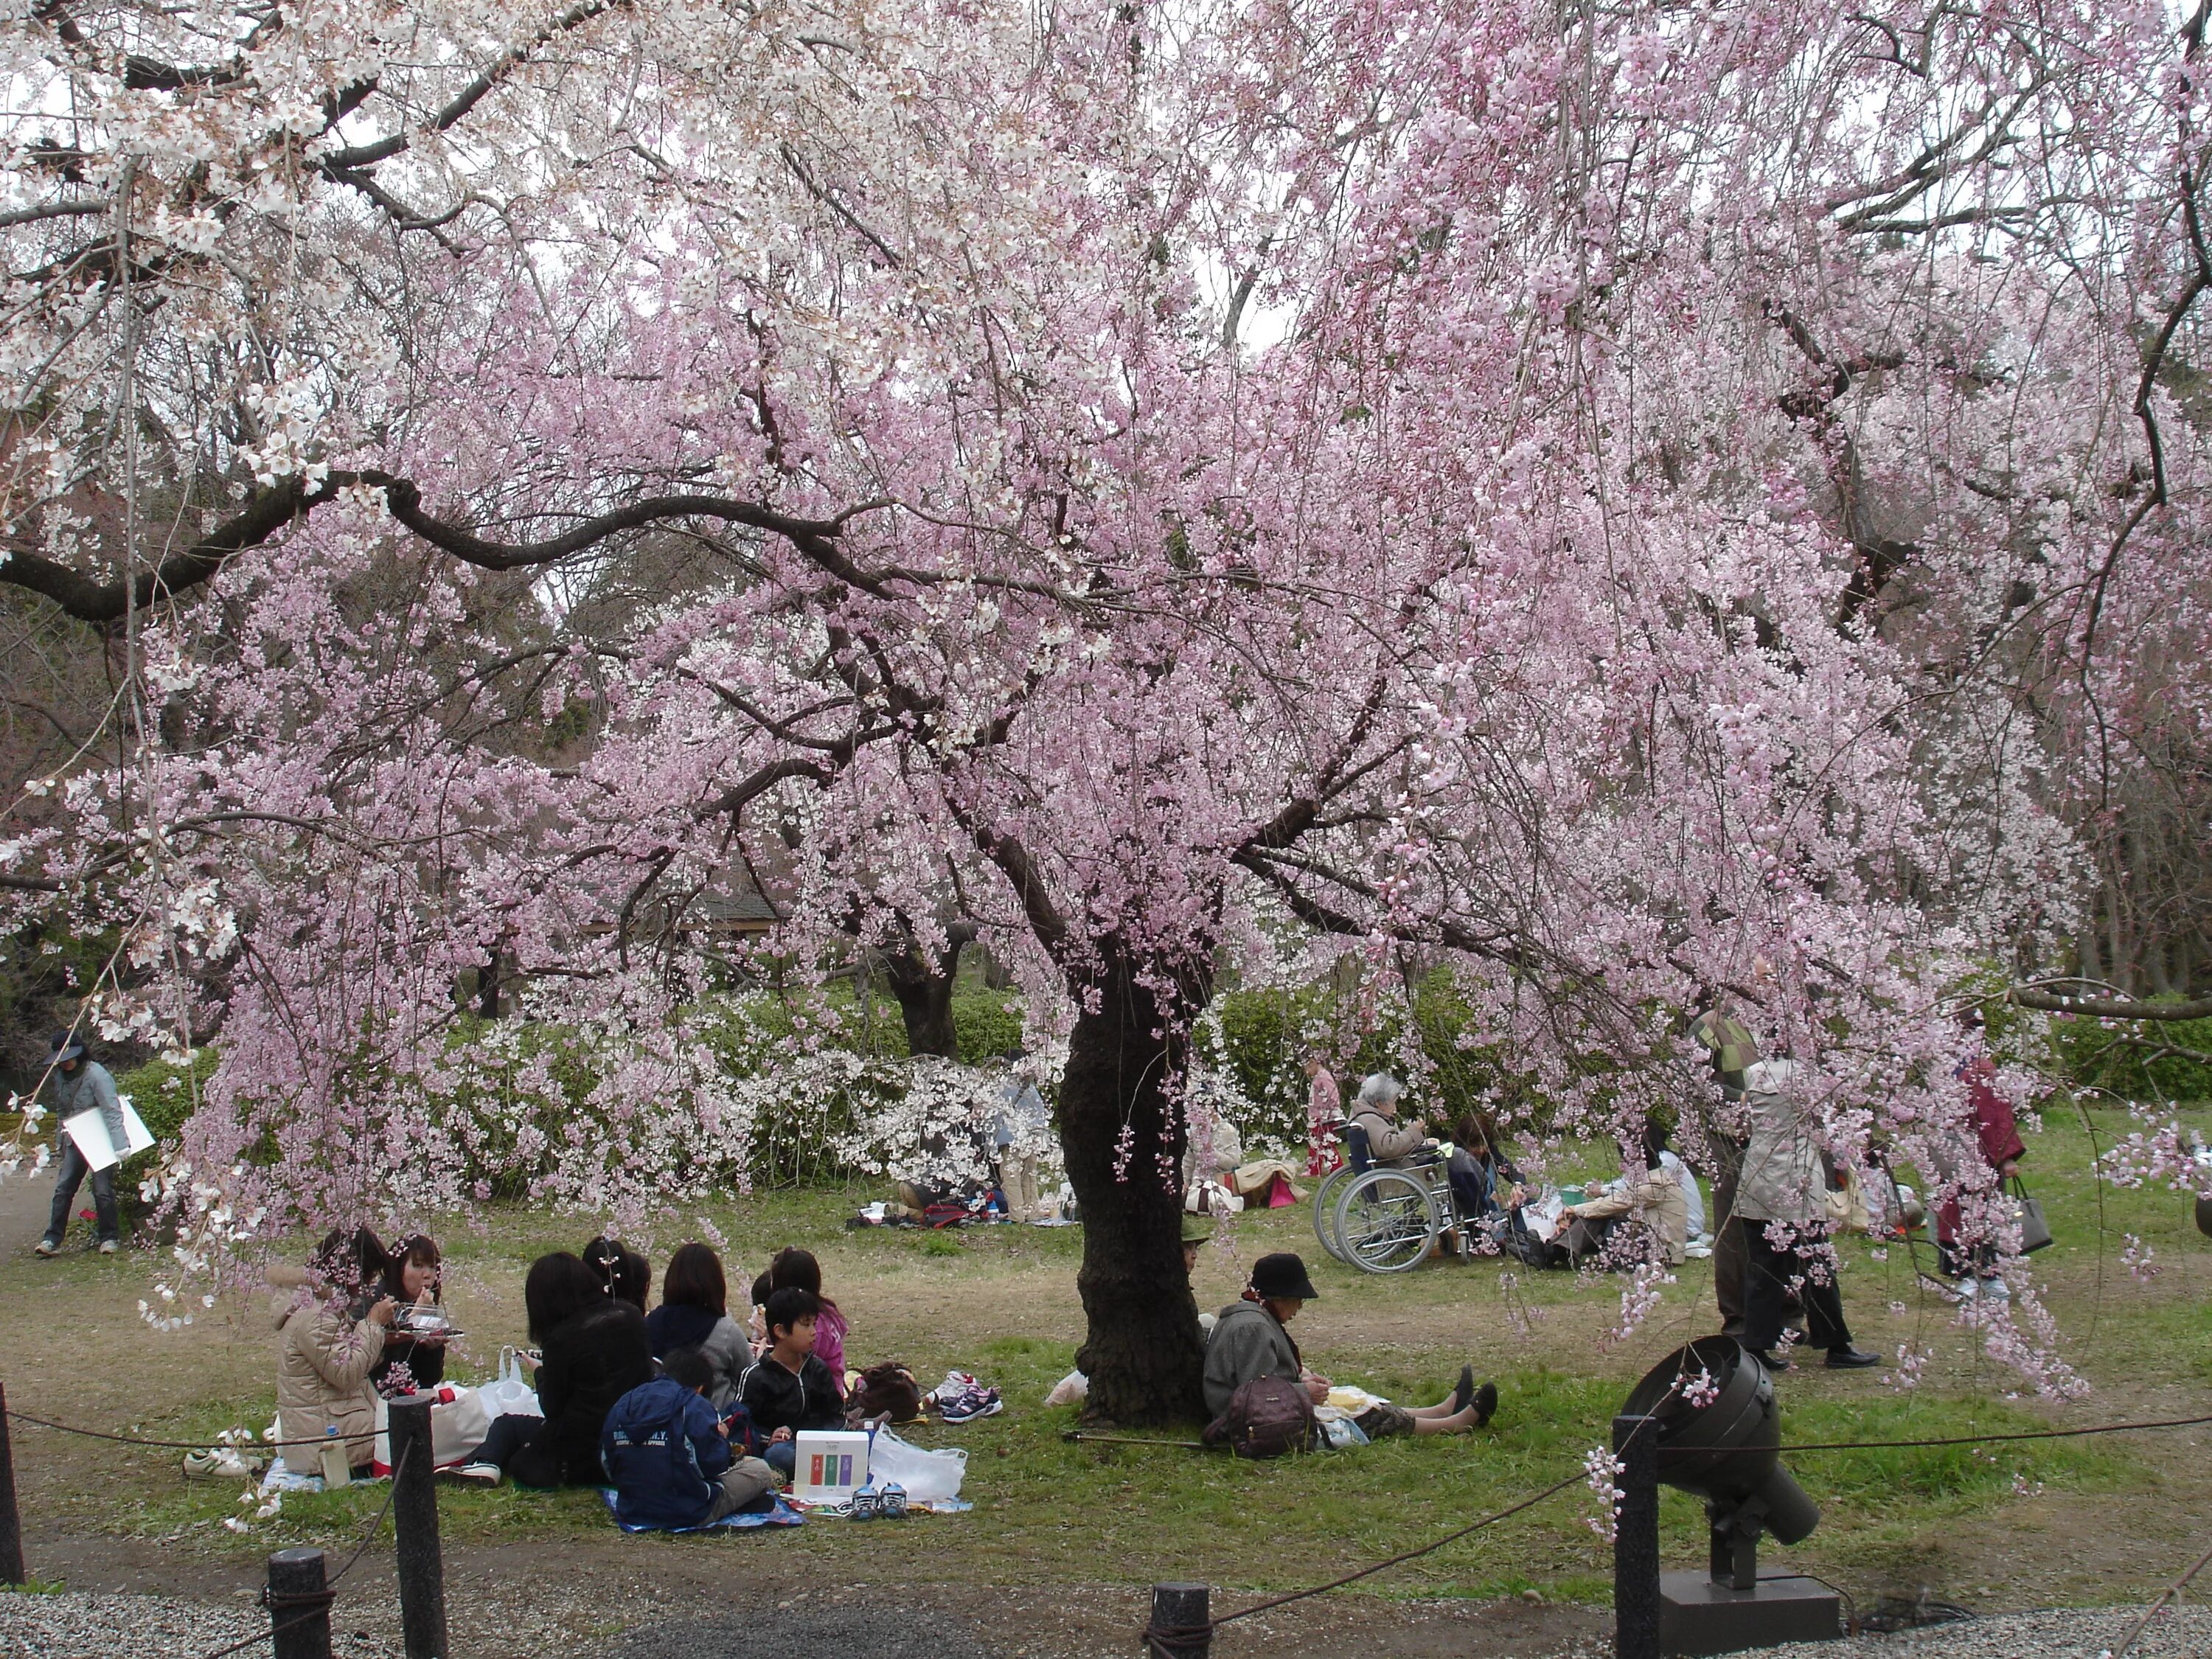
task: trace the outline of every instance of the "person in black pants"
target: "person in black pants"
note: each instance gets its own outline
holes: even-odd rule
[[[1790,1362],[1778,1352],[1789,1296],[1795,1290],[1803,1299],[1808,1346],[1826,1349],[1828,1367],[1848,1370],[1879,1364],[1881,1355],[1856,1350],[1844,1319],[1825,1215],[1826,1172],[1792,1061],[1777,1060],[1757,1062],[1747,1070],[1746,1108],[1751,1127],[1735,1204],[1735,1219],[1746,1245],[1745,1325],[1741,1341],[1771,1370],[1787,1370]]]
[[[624,1394],[654,1377],[654,1364],[643,1315],[629,1301],[607,1295],[599,1276],[576,1255],[560,1251],[537,1260],[526,1279],[525,1297],[530,1337],[543,1348],[535,1384],[544,1415],[505,1413],[494,1421],[474,1463],[463,1471],[465,1478],[495,1482],[501,1470],[519,1485],[538,1487],[603,1484],[599,1437],[608,1412]]]

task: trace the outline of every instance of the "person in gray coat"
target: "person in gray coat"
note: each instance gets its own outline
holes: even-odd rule
[[[1747,1252],[1745,1334],[1741,1341],[1771,1370],[1786,1370],[1790,1362],[1778,1352],[1789,1291],[1796,1287],[1804,1304],[1808,1346],[1826,1349],[1826,1366],[1843,1370],[1879,1364],[1881,1354],[1856,1350],[1844,1313],[1832,1253],[1826,1248],[1824,1166],[1790,1060],[1758,1061],[1747,1069],[1745,1104],[1751,1127],[1735,1197],[1735,1214],[1741,1220]]]
[[[1285,1328],[1307,1302],[1318,1297],[1300,1256],[1285,1251],[1262,1256],[1255,1263],[1244,1297],[1222,1311],[1206,1342],[1201,1382],[1209,1415],[1219,1419],[1239,1386],[1261,1377],[1278,1377],[1300,1384],[1316,1407],[1328,1401],[1330,1381],[1304,1368],[1297,1346]],[[1493,1383],[1474,1386],[1472,1366],[1464,1368],[1451,1396],[1434,1407],[1408,1409],[1389,1402],[1376,1403],[1352,1419],[1370,1440],[1401,1434],[1433,1435],[1463,1432],[1488,1423],[1498,1398]]]
[[[43,1258],[58,1255],[66,1232],[72,1202],[87,1174],[90,1174],[100,1254],[114,1254],[119,1247],[119,1219],[114,1185],[115,1164],[93,1171],[80,1149],[61,1127],[70,1117],[97,1109],[112,1142],[119,1150],[126,1142],[124,1118],[114,1079],[106,1068],[88,1058],[85,1045],[66,1030],[52,1036],[49,1073],[40,1093],[44,1103],[55,1114],[59,1164],[46,1231],[35,1252]]]

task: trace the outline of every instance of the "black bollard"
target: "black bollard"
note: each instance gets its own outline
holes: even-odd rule
[[[395,1401],[389,1407],[390,1445],[394,1470],[393,1519],[405,1659],[447,1659],[449,1650],[437,1510],[429,1398]]]
[[[1181,1583],[1154,1585],[1152,1617],[1147,1631],[1145,1659],[1207,1659],[1211,1650],[1210,1591],[1206,1584]]]
[[[16,1499],[4,1386],[0,1386],[0,1583],[20,1584],[27,1582],[21,1549],[21,1523]]]
[[[1658,1419],[1638,1416],[1617,1416],[1613,1422],[1613,1454],[1623,1467],[1615,1480],[1621,1491],[1614,1543],[1614,1593],[1616,1626],[1616,1659],[1659,1659],[1661,1650],[1660,1559],[1658,1529]]]
[[[313,1548],[293,1548],[275,1553],[267,1559],[268,1584],[264,1595],[270,1613],[273,1659],[332,1659],[329,1609],[334,1593],[326,1586],[325,1553]]]

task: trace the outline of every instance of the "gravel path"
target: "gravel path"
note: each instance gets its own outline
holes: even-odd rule
[[[1881,1636],[1863,1635],[1832,1643],[1795,1644],[1766,1650],[1766,1659],[2094,1659],[2120,1644],[2142,1613],[2139,1609],[2063,1609],[1991,1616]],[[2212,1609],[2168,1607],[2157,1616],[2128,1650],[2127,1659],[2197,1659],[2212,1650]]]
[[[583,1642],[549,1626],[530,1650],[555,1659],[787,1659],[796,1653],[866,1655],[870,1659],[988,1659],[1008,1650],[945,1613],[863,1600],[844,1606],[811,1606],[795,1597],[743,1616],[720,1615],[641,1625],[609,1640]],[[153,1595],[67,1593],[54,1595],[0,1594],[0,1659],[198,1659],[267,1628],[266,1617],[254,1608]],[[1911,1632],[1765,1650],[1760,1659],[2099,1659],[2122,1641],[2139,1613],[2107,1608],[1998,1615]],[[2212,1650],[2212,1609],[2179,1608],[2161,1613],[2130,1650],[2126,1659],[2197,1659]],[[336,1659],[400,1659],[396,1607],[358,1612],[333,1632]],[[1610,1659],[1609,1639],[1500,1644],[1496,1650],[1562,1659]],[[1457,1642],[1432,1643],[1411,1632],[1412,1645],[1377,1642],[1364,1650],[1381,1659],[1400,1652],[1462,1653],[1476,1621],[1464,1617],[1444,1621],[1457,1627]],[[1036,1659],[1058,1659],[1049,1634],[1030,1626],[1025,1651]],[[497,1615],[489,1607],[471,1609],[480,1617],[532,1622],[532,1607],[517,1605]],[[471,1646],[456,1620],[457,1647],[465,1653]],[[245,1650],[241,1659],[267,1655],[263,1649]]]

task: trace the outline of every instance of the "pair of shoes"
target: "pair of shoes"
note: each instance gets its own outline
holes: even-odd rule
[[[34,1254],[42,1258],[52,1259],[59,1254],[60,1245],[58,1241],[42,1238],[34,1248]]]
[[[1451,1398],[1452,1413],[1456,1414],[1465,1411],[1472,1402],[1474,1395],[1474,1387],[1473,1370],[1471,1364],[1463,1367],[1455,1387]]]
[[[941,1419],[949,1425],[962,1424],[999,1413],[1004,1408],[1000,1392],[996,1388],[971,1387],[947,1399],[941,1393],[937,1402]]]
[[[1825,1364],[1830,1369],[1857,1369],[1875,1366],[1882,1363],[1883,1355],[1877,1352],[1861,1351],[1848,1346],[1829,1349]]]
[[[220,1448],[187,1452],[182,1461],[182,1472],[187,1478],[239,1480],[252,1479],[258,1471],[242,1460],[234,1448]]]
[[[1787,1356],[1775,1351],[1761,1351],[1745,1349],[1769,1374],[1778,1374],[1788,1371],[1791,1367],[1791,1363]]]
[[[1474,1394],[1472,1401],[1476,1413],[1476,1427],[1486,1426],[1494,1415],[1498,1400],[1498,1392],[1495,1382],[1485,1382]]]
[[[502,1480],[502,1472],[499,1466],[487,1462],[470,1462],[436,1471],[440,1480],[456,1484],[485,1486],[498,1486]]]
[[[102,1239],[98,1245],[98,1253],[104,1255],[113,1255],[118,1253],[119,1249],[118,1242],[114,1239]]]

